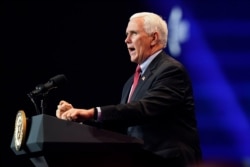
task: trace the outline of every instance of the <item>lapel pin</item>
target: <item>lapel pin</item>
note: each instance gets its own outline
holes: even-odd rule
[[[143,82],[145,80],[145,76],[143,76],[142,78]]]

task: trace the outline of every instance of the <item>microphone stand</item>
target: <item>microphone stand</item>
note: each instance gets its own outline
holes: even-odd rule
[[[28,96],[34,105],[36,112],[37,116],[39,114],[44,114],[45,112],[46,107],[47,109],[46,97],[48,93],[44,93],[39,95],[40,96],[33,96],[33,94],[31,93],[29,93]],[[39,104],[40,102],[40,106]]]
[[[36,112],[36,114],[44,114],[47,106],[46,101],[46,96],[47,96],[49,91],[56,88],[60,85],[64,84],[67,80],[65,76],[62,74],[56,76],[51,78],[49,81],[44,84],[40,84],[35,87],[35,90],[34,90],[29,93],[28,92],[28,96],[31,100],[34,105]],[[40,105],[38,104],[39,102],[40,104]]]
[[[47,102],[46,104],[47,101],[45,97],[47,96],[43,95],[43,97],[40,101],[40,103],[41,113],[44,114],[45,112],[46,107],[47,109]]]

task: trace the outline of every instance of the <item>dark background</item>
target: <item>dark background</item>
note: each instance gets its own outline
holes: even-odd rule
[[[124,2],[102,1],[36,1],[6,1],[1,5],[2,49],[1,63],[2,89],[2,96],[4,108],[1,117],[1,128],[2,132],[1,143],[1,162],[2,166],[10,166],[19,164],[20,159],[14,155],[10,148],[10,144],[14,129],[15,117],[18,110],[23,109],[28,117],[36,114],[33,104],[26,94],[35,89],[36,85],[45,83],[52,77],[59,74],[65,74],[68,81],[66,85],[50,92],[47,98],[48,106],[46,113],[51,115],[55,115],[56,106],[61,98],[70,101],[76,107],[82,107],[87,108],[99,105],[119,103],[122,86],[125,81],[132,73],[134,69],[134,65],[130,63],[130,59],[124,42],[125,38],[125,30],[129,16],[142,7],[134,1],[132,5],[128,1]]]
[[[108,1],[10,1],[5,0],[1,4],[1,91],[3,108],[1,114],[1,166],[14,166],[21,162],[24,166],[28,166],[28,162],[24,162],[15,155],[10,148],[11,139],[13,134],[16,114],[18,110],[24,109],[28,118],[36,114],[34,107],[27,94],[35,89],[36,85],[47,82],[51,77],[64,73],[68,80],[66,85],[49,92],[47,114],[54,115],[59,100],[64,99],[70,101],[76,107],[87,108],[102,105],[119,103],[123,84],[133,72],[135,65],[130,62],[129,56],[124,42],[125,38],[125,31],[129,16],[135,12],[144,11],[152,11],[161,14],[169,23],[169,38],[172,42],[167,45],[173,47],[173,39],[177,40],[182,52],[176,53],[167,48],[166,51],[181,61],[187,68],[193,81],[196,104],[196,111],[204,157],[205,161],[237,161],[250,165],[250,75],[250,51],[249,47],[250,31],[250,15],[249,10],[250,2],[246,0],[207,0],[201,1],[195,0],[187,1],[175,0],[167,1],[154,0],[120,1],[116,2]],[[180,21],[177,27],[170,23],[174,9],[181,9],[182,13]],[[180,38],[181,34],[187,34],[186,39]],[[173,37],[177,30],[178,38]]]

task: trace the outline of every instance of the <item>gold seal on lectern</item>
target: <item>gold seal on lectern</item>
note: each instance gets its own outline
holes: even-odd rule
[[[25,113],[23,110],[19,110],[17,113],[15,123],[14,136],[14,140],[15,148],[18,152],[24,144],[26,135],[27,121]]]

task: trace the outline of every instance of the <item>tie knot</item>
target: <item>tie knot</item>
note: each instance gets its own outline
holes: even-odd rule
[[[137,65],[136,70],[137,73],[140,73],[141,71],[140,65]]]

